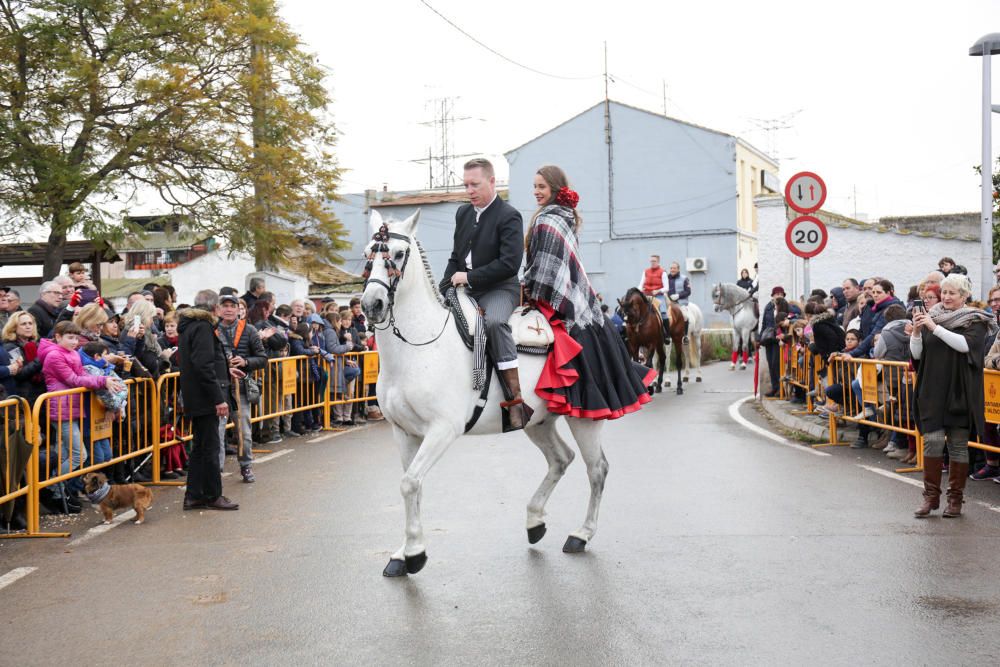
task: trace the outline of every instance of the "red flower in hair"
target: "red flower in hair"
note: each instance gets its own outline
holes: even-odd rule
[[[562,187],[558,192],[554,201],[559,205],[575,209],[579,201],[579,194],[567,187]]]

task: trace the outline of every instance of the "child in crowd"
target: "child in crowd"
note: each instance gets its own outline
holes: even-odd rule
[[[179,337],[177,329],[178,323],[177,311],[170,311],[165,314],[162,321],[164,330],[164,333],[158,338],[158,342],[169,364],[169,372],[179,372],[179,359],[177,354]]]
[[[840,410],[840,405],[844,397],[843,388],[845,381],[844,374],[844,366],[834,366],[834,382],[825,389],[825,394],[827,398],[827,403],[817,408],[817,412],[823,415],[838,414]],[[843,351],[831,354],[829,360],[833,362],[845,355],[846,356],[860,344],[860,332],[856,329],[849,329],[845,335],[845,345]]]
[[[89,278],[87,269],[81,262],[74,262],[69,265],[68,270],[69,276],[72,281],[75,290],[86,289],[94,290],[95,286]]]
[[[46,387],[51,392],[82,387],[94,390],[106,389],[113,392],[119,392],[125,387],[120,380],[111,376],[92,376],[85,372],[77,349],[81,328],[71,321],[61,321],[55,327],[53,332],[54,340],[43,339],[39,345],[38,357],[41,361]],[[48,401],[48,444],[43,449],[49,470],[58,465],[58,474],[65,474],[82,466],[87,457],[80,426],[86,394],[73,394],[54,397]],[[79,504],[75,502],[75,495],[83,488],[79,477],[68,482],[67,505],[79,511]],[[56,486],[53,497],[59,498],[63,491]],[[57,443],[58,449],[53,451],[52,443]],[[53,460],[58,453],[58,461]]]
[[[79,352],[84,371],[90,375],[105,378],[113,378],[121,382],[121,389],[116,391],[106,388],[97,390],[96,394],[98,399],[108,412],[114,413],[113,420],[122,420],[127,407],[128,399],[128,392],[121,379],[115,372],[114,367],[107,359],[108,353],[107,345],[100,341],[86,343]],[[111,442],[109,438],[105,438],[92,443],[93,463],[100,464],[112,460]],[[89,406],[85,406],[88,418],[84,421],[85,433],[90,434],[91,418]]]

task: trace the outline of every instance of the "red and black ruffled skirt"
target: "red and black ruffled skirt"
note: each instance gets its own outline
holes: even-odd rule
[[[631,360],[624,344],[611,322],[607,319],[588,327],[575,326],[568,332],[562,319],[546,302],[538,302],[537,306],[551,324],[555,339],[535,390],[536,394],[547,401],[549,412],[580,418],[603,419],[615,419],[635,411],[651,400],[646,388],[655,379],[655,371]]]

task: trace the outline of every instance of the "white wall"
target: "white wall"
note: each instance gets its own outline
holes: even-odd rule
[[[258,275],[253,257],[243,253],[236,253],[230,257],[225,250],[216,250],[182,265],[170,271],[171,282],[177,292],[178,303],[192,304],[195,294],[201,289],[212,289],[217,291],[224,286],[230,286],[244,291],[247,283],[247,276],[251,274]],[[268,272],[264,274],[268,290],[275,293],[277,304],[287,303],[296,298],[308,298],[308,281],[305,277],[294,274]]]
[[[898,298],[905,300],[909,287],[918,283],[932,270],[936,270],[938,259],[947,255],[968,269],[973,286],[979,285],[980,271],[977,260],[979,252],[979,240],[949,239],[859,228],[851,224],[845,228],[827,224],[830,239],[823,252],[810,260],[810,285],[812,289],[821,288],[828,292],[832,287],[841,285],[845,278],[852,277],[859,280],[876,275],[889,279],[895,285]],[[755,199],[759,218],[759,262],[760,292],[764,301],[768,298],[774,285],[783,286],[789,298],[798,298],[803,293],[802,260],[792,255],[786,247],[784,235],[788,220],[785,203],[780,196],[762,196]]]

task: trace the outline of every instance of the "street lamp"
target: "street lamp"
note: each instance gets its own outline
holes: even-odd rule
[[[991,104],[991,56],[1000,52],[1000,33],[991,33],[980,38],[969,50],[969,56],[979,56],[983,58],[982,146],[982,165],[981,169],[982,185],[981,199],[982,215],[981,254],[981,290],[983,299],[987,299],[989,290],[994,285],[992,251],[993,240],[992,163],[991,113],[1000,109]]]

